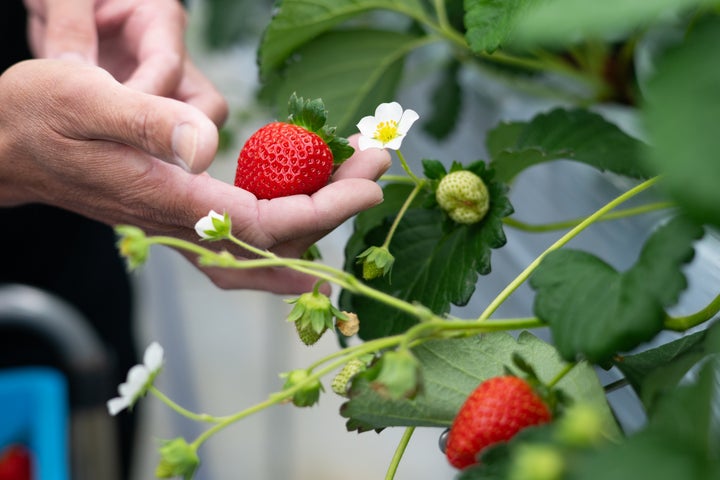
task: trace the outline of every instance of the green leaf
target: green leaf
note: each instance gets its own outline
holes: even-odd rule
[[[660,480],[720,478],[720,410],[717,405],[720,394],[720,363],[716,354],[713,359],[705,363],[696,380],[675,389],[664,396],[650,418],[648,427],[621,443],[602,450],[582,463],[573,477],[579,480],[597,480],[609,478],[651,478]]]
[[[272,71],[278,68],[297,50],[304,44],[342,22],[374,9],[393,10],[416,16],[422,15],[423,8],[420,0],[281,0],[275,14],[264,33],[259,50],[260,77],[265,77]]]
[[[440,80],[435,86],[431,99],[432,111],[423,124],[423,130],[435,139],[441,140],[446,138],[454,131],[457,124],[461,109],[463,96],[461,87],[458,76],[461,66],[460,62],[453,60],[444,68]]]
[[[658,347],[650,349],[634,355],[623,356],[612,363],[623,373],[647,409],[651,409],[657,400],[668,391],[676,387],[681,378],[695,365],[708,355],[708,349],[705,343],[706,331],[701,331],[681,338]]]
[[[509,38],[522,14],[528,7],[533,4],[535,0],[465,0],[465,15],[466,39],[473,52],[492,52],[501,46]]]
[[[517,18],[512,43],[526,47],[541,45],[569,45],[585,39],[595,39],[616,40],[624,37],[634,30],[644,28],[670,18],[699,6],[712,5],[716,0],[604,0],[600,2],[596,0],[548,0],[535,2],[523,12],[522,18]]]
[[[421,207],[429,198],[428,192],[422,193],[400,222],[388,248],[395,258],[392,274],[366,282],[373,287],[408,302],[418,301],[437,314],[447,313],[451,304],[465,305],[474,292],[478,276],[490,273],[491,249],[502,247],[506,241],[501,220],[513,211],[506,195],[506,186],[492,180],[491,172],[484,170],[484,164],[480,163],[473,166],[486,183],[490,194],[490,210],[482,221],[472,225],[460,225],[449,220],[439,208],[430,209]],[[367,340],[402,332],[416,323],[416,319],[385,304],[343,290],[340,299],[341,309],[358,313],[361,320],[360,337]],[[393,219],[404,199],[395,197],[391,209],[387,204],[380,207],[389,216],[383,217],[371,212],[360,216],[361,226],[356,225],[356,230],[347,245],[345,269],[361,279],[361,266],[356,264],[355,257],[371,246],[383,244]],[[367,222],[368,216],[375,221]]]
[[[449,426],[466,398],[484,379],[504,374],[506,367],[512,367],[512,354],[519,353],[534,366],[540,379],[546,383],[565,367],[554,348],[528,332],[522,332],[517,339],[506,333],[502,332],[461,339],[430,341],[412,350],[419,362],[423,389],[414,399],[388,400],[373,390],[370,381],[361,374],[354,380],[350,392],[350,400],[341,407],[341,415],[349,419],[347,427],[363,431],[395,426],[425,426],[444,427]],[[601,412],[607,431],[617,436],[618,430],[608,406],[601,386],[593,369],[585,363],[580,363],[556,385],[575,400],[588,402]]]
[[[628,271],[621,273],[594,255],[574,250],[558,250],[547,255],[530,279],[530,284],[537,292],[534,303],[534,310],[537,316],[550,325],[554,339],[560,352],[565,359],[585,358],[594,363],[602,363],[618,352],[626,351],[654,337],[663,327],[666,316],[664,308],[671,305],[686,286],[686,280],[681,268],[693,255],[693,242],[702,235],[702,229],[678,216],[658,229],[646,243],[636,263]]]
[[[522,171],[537,164],[560,159],[573,160],[596,168],[635,178],[646,178],[649,172],[642,162],[643,144],[597,114],[583,109],[556,109],[538,115],[528,122],[503,123],[488,133],[486,145],[492,159],[492,165],[499,180],[509,182]]]
[[[426,39],[408,34],[377,30],[350,29],[324,34],[299,48],[291,61],[265,84],[262,96],[279,110],[283,108],[285,100],[295,91],[307,97],[322,98],[338,132],[345,136],[355,130],[355,126],[362,116],[372,113],[378,104],[393,99],[403,70],[404,60],[408,53],[426,43]]]
[[[713,127],[720,115],[720,63],[708,60],[716,55],[716,46],[720,44],[720,19],[716,17],[700,23],[690,32],[682,45],[667,52],[658,64],[655,77],[647,83],[647,100],[644,117],[652,146],[648,156],[649,161],[664,174],[664,182],[670,194],[685,210],[687,214],[701,221],[720,225],[720,191],[717,187],[720,181],[720,163],[716,160],[720,147],[720,136],[715,133]]]

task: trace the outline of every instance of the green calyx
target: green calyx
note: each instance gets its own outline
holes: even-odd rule
[[[336,128],[326,125],[328,113],[321,98],[308,100],[293,93],[290,98],[288,105],[288,122],[301,127],[320,136],[332,152],[334,165],[338,165],[342,163],[354,153],[354,148],[350,146],[347,139],[336,135]]]
[[[395,260],[394,256],[390,253],[387,247],[383,246],[382,247],[372,246],[367,249],[357,256],[357,263],[362,264],[363,270],[363,279],[370,280],[389,274],[391,270]]]
[[[161,457],[155,473],[157,478],[166,478],[183,477],[183,479],[188,480],[192,478],[200,464],[200,461],[195,447],[187,443],[185,439],[180,437],[172,440],[165,441],[159,450],[160,456]]]
[[[295,406],[302,407],[307,407],[315,405],[319,400],[320,394],[324,389],[320,381],[316,379],[308,382],[308,378],[310,374],[307,370],[301,369],[297,369],[280,375],[286,379],[283,389],[286,390],[296,387],[302,383],[306,383],[293,394],[292,398],[292,402]]]
[[[295,323],[298,334],[301,340],[307,345],[311,345],[317,342],[324,332],[329,328],[333,328],[333,319],[336,317],[345,318],[344,314],[332,305],[331,300],[325,295],[318,291],[318,284],[313,291],[305,293],[294,299],[286,300],[287,303],[294,304],[293,308],[288,316],[287,321]]]
[[[488,212],[490,204],[490,198],[488,190],[483,180],[476,174],[468,170],[458,170],[448,174],[441,179],[436,189],[436,199],[441,208],[446,211],[452,220],[461,224],[473,224],[481,221]]]

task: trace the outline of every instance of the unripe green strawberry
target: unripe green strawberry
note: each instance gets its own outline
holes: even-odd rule
[[[392,269],[395,259],[393,255],[389,251],[387,247],[383,246],[380,247],[372,246],[367,249],[357,256],[357,263],[362,263],[362,271],[363,279],[370,280],[389,274]]]
[[[316,331],[312,324],[308,324],[304,325],[299,320],[295,322],[298,337],[305,345],[310,346],[315,344],[320,339],[327,329],[323,328],[320,332]]]
[[[548,422],[552,419],[552,413],[543,400],[524,379],[510,375],[491,378],[481,383],[467,398],[455,419],[449,433],[445,452],[449,462],[459,470],[477,462],[478,454],[491,445],[509,440],[521,430],[527,427]]]
[[[271,199],[279,197],[300,194],[312,194],[327,184],[334,166],[345,160],[354,151],[345,138],[335,137],[335,129],[325,125],[327,113],[320,99],[306,101],[294,95],[290,98],[288,122],[274,122],[261,127],[246,142],[239,155],[234,184],[239,187],[252,193],[259,199]]]
[[[331,385],[332,391],[341,396],[346,397],[350,380],[356,375],[366,369],[366,363],[357,357],[347,362],[338,374],[333,379]]]
[[[294,299],[284,300],[288,303],[294,304],[293,308],[289,314],[287,320],[294,323],[299,337],[304,344],[309,346],[315,344],[326,330],[333,327],[333,317],[344,317],[345,315],[333,306],[330,299],[319,291],[320,282],[318,282],[312,292],[305,293]]]
[[[458,170],[448,174],[441,179],[436,191],[436,199],[441,208],[447,212],[451,219],[458,223],[465,224],[473,224],[483,220],[489,209],[489,193],[485,184],[479,176],[468,170]]]
[[[300,407],[309,407],[318,403],[321,392],[325,391],[319,380],[315,380],[309,381],[310,372],[303,369],[298,369],[280,375],[286,379],[283,389],[285,390],[296,387],[302,383],[306,384],[294,393],[291,400],[294,405]]]

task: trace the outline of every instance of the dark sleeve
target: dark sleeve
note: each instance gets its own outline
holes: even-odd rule
[[[0,72],[4,71],[13,64],[32,57],[27,43],[26,28],[27,21],[25,9],[21,0],[10,0],[3,3],[2,12],[0,16],[0,36],[3,42],[0,42]]]

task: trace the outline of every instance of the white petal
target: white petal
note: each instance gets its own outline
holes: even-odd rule
[[[116,397],[107,401],[107,407],[110,415],[115,416],[121,411],[127,408],[130,403],[130,399],[127,397]]]
[[[378,140],[362,135],[358,138],[358,147],[361,152],[370,148],[378,148],[380,149],[384,148],[383,143]]]
[[[378,121],[372,116],[363,117],[358,123],[357,127],[362,135],[371,138],[375,135],[377,129]]]
[[[409,109],[404,111],[398,125],[398,134],[402,135],[406,134],[415,121],[419,119],[419,115],[413,110]]]
[[[395,121],[399,121],[401,117],[403,112],[402,108],[400,104],[396,102],[389,103],[382,103],[376,108],[375,115],[377,121],[379,122],[391,120]]]
[[[136,365],[130,369],[126,383],[123,383],[117,388],[121,396],[133,398],[142,390],[149,378],[150,374],[149,370],[143,365]]]
[[[208,239],[212,237],[205,232],[210,231],[214,231],[215,229],[210,216],[206,216],[199,219],[195,225],[195,230],[199,237],[203,239]]]
[[[163,362],[164,352],[163,347],[157,342],[152,342],[147,348],[144,354],[143,362],[150,372],[153,372],[157,370],[161,367]]]
[[[403,136],[397,136],[385,144],[384,147],[388,149],[397,150],[401,147],[402,140],[406,137]]]

